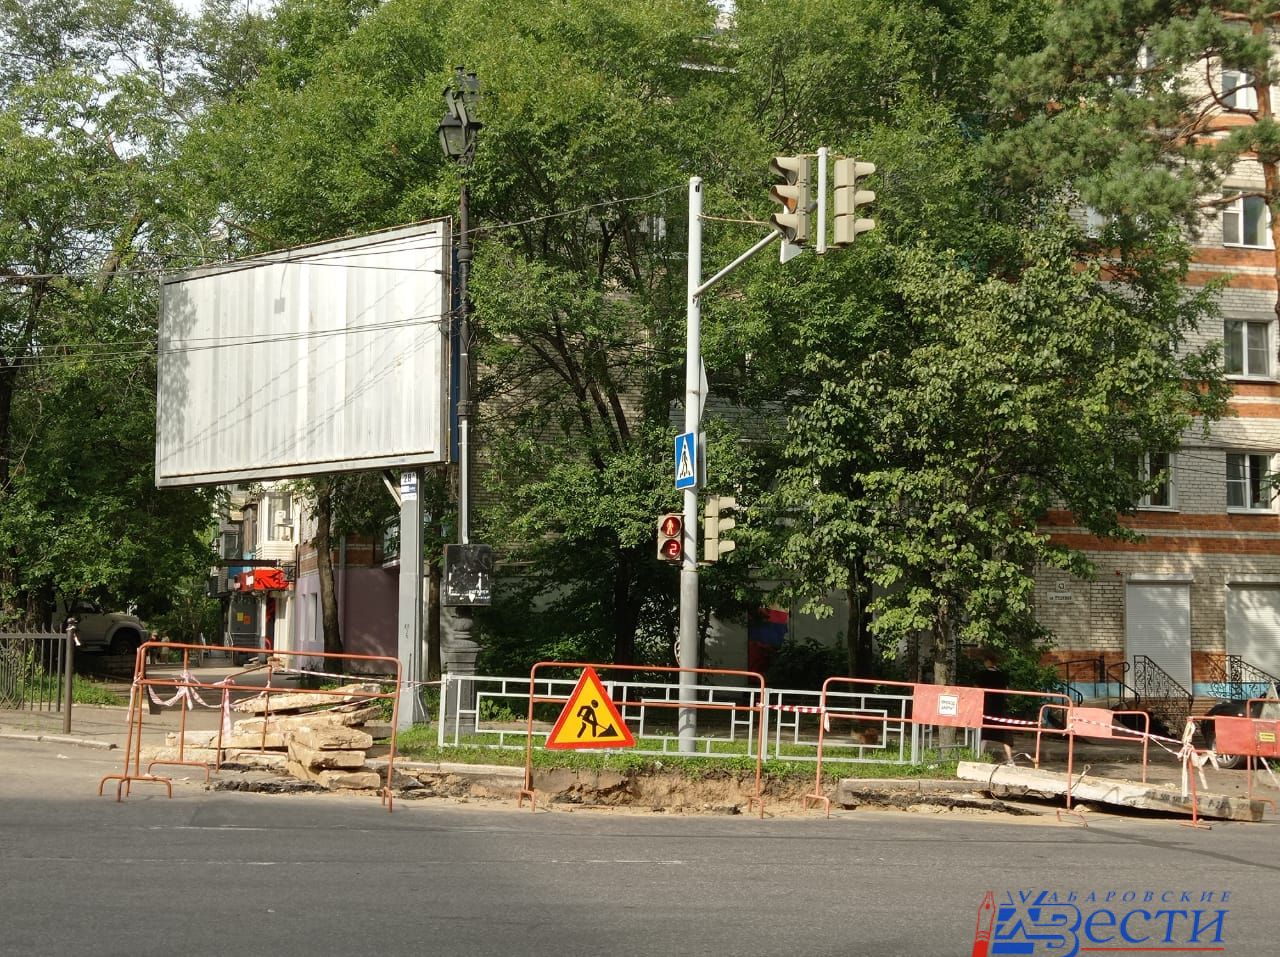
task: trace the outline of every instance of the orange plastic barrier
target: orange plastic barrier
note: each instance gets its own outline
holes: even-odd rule
[[[1245,756],[1248,782],[1248,799],[1253,801],[1253,786],[1255,759],[1280,759],[1280,720],[1230,716],[1213,717],[1215,732],[1215,752]],[[1269,698],[1249,699],[1246,705],[1246,715],[1254,710],[1252,706],[1257,703],[1274,705],[1275,699]],[[1276,802],[1268,800],[1274,812]]]
[[[590,669],[597,671],[655,674],[700,675],[745,678],[752,684],[740,690],[755,691],[755,705],[742,705],[725,702],[695,701],[658,701],[647,699],[640,701],[617,701],[612,703],[624,709],[628,706],[703,711],[749,712],[756,715],[757,735],[757,756],[755,772],[755,792],[749,800],[749,808],[758,804],[760,818],[764,815],[762,787],[762,766],[765,743],[765,681],[760,673],[734,670],[642,665],[622,665],[597,663],[542,661],[531,667],[526,734],[526,753],[524,783],[518,799],[518,807],[522,807],[525,798],[529,798],[531,810],[535,810],[536,796],[532,786],[533,717],[535,705],[552,703],[567,705],[573,696],[536,695],[536,683],[540,669]]]
[[[1247,757],[1280,758],[1280,721],[1241,717],[1223,716],[1214,718],[1215,728],[1215,750],[1221,753],[1239,755]]]
[[[391,657],[308,651],[272,650],[265,665],[248,668],[217,682],[199,681],[189,670],[191,652],[202,653],[209,649],[203,645],[151,641],[143,644],[137,651],[128,711],[123,773],[106,775],[100,781],[98,791],[100,797],[108,779],[117,781],[117,802],[130,793],[133,781],[164,784],[170,799],[172,795],[172,778],[152,774],[152,768],[159,764],[201,767],[208,781],[211,768],[219,768],[223,736],[228,730],[230,697],[233,691],[265,696],[266,704],[263,714],[263,745],[266,737],[272,695],[297,693],[298,689],[271,687],[271,679],[278,659],[301,658],[340,662],[350,661],[373,662],[386,666],[386,673],[394,676],[393,690],[383,692],[346,692],[335,689],[306,689],[308,694],[351,697],[371,700],[390,699],[393,705],[386,781],[379,795],[389,812],[393,810],[392,783],[394,776],[401,676],[399,660]],[[176,694],[167,702],[181,705],[177,759],[150,761],[144,773],[141,766],[141,741],[147,700],[155,688],[176,689]],[[217,758],[212,766],[207,762],[187,760],[185,756],[186,715],[201,690],[218,693],[223,714],[216,743]],[[147,662],[150,652],[157,650],[182,651],[181,673],[179,677],[147,675]],[[267,679],[267,685],[237,683],[231,679],[264,671]],[[255,647],[224,647],[228,653],[263,654],[262,649]]]
[[[1147,781],[1150,734],[1150,715],[1143,711],[1113,711],[1104,708],[1068,706],[1064,708],[1056,704],[1047,704],[1041,707],[1041,724],[1045,711],[1053,709],[1065,711],[1065,732],[1068,743],[1065,804],[1067,809],[1071,810],[1074,767],[1074,754],[1075,738],[1082,737],[1101,739],[1124,739],[1129,735],[1135,735],[1140,738],[1142,745],[1142,783]],[[1115,723],[1116,716],[1133,716],[1142,722],[1144,728],[1139,732],[1131,732],[1123,726],[1117,727]],[[1039,766],[1039,734],[1034,766]]]
[[[968,728],[979,728],[983,722],[985,691],[981,688],[962,686],[949,686],[917,684],[913,694],[913,720],[920,724]]]

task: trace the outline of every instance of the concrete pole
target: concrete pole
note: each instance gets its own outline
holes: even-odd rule
[[[398,650],[402,680],[397,730],[406,730],[416,722],[424,719],[416,682],[421,678],[422,590],[423,565],[422,546],[422,512],[421,491],[423,475],[421,469],[406,469],[400,475],[400,536],[398,610]]]
[[[696,434],[700,431],[701,398],[700,393],[700,329],[701,309],[698,289],[701,284],[702,248],[702,182],[700,177],[691,177],[689,185],[687,330],[685,389],[685,416],[684,431]],[[683,561],[680,569],[678,663],[681,668],[699,668],[698,645],[698,491],[696,485],[683,491],[684,537]],[[681,708],[678,713],[678,750],[686,753],[694,751],[697,731],[697,711],[692,708]],[[697,675],[681,671],[679,678],[679,702],[695,702],[697,694]]]

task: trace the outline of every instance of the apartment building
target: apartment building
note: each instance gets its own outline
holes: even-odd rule
[[[1209,206],[1197,240],[1189,284],[1199,287],[1212,280],[1226,281],[1220,300],[1223,319],[1216,327],[1200,329],[1192,346],[1219,339],[1233,393],[1230,416],[1213,424],[1207,435],[1198,426],[1185,433],[1180,449],[1170,456],[1152,455],[1141,466],[1150,476],[1166,471],[1168,478],[1125,523],[1144,535],[1137,542],[1101,541],[1074,525],[1070,513],[1052,513],[1046,526],[1055,541],[1085,552],[1096,566],[1096,577],[1086,582],[1046,568],[1037,572],[1037,616],[1056,636],[1050,660],[1086,696],[1113,694],[1100,685],[1112,679],[1137,687],[1146,696],[1234,697],[1261,693],[1269,676],[1280,675],[1280,503],[1272,482],[1280,452],[1280,364],[1277,357],[1276,268],[1267,203],[1261,196],[1264,169],[1255,161],[1238,162],[1224,182],[1220,205]],[[1256,109],[1256,93],[1239,73],[1212,64],[1206,76],[1218,78],[1218,96],[1237,109]],[[1225,114],[1223,127],[1252,121],[1247,115]]]

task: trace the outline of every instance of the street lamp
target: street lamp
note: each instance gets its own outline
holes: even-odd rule
[[[445,564],[440,603],[450,614],[440,616],[451,638],[448,656],[442,646],[441,663],[446,670],[460,674],[474,674],[478,646],[472,639],[471,606],[488,603],[486,557],[491,569],[491,554],[486,547],[470,545],[470,427],[472,416],[470,343],[470,318],[472,306],[467,288],[472,257],[468,203],[467,172],[473,161],[477,134],[483,125],[476,119],[480,85],[475,74],[459,66],[443,93],[446,110],[437,130],[444,156],[459,164],[461,175],[459,206],[459,238],[457,250],[458,352],[458,545],[445,548]],[[465,581],[472,583],[484,579],[486,589],[454,589],[454,583]],[[474,690],[461,690],[461,706],[470,707]]]
[[[474,156],[476,137],[482,125],[475,117],[479,91],[478,80],[474,72],[469,73],[457,66],[452,82],[443,91],[446,111],[438,126],[439,139],[445,156],[460,164],[463,174],[460,187],[458,260],[459,344],[458,431],[459,475],[458,510],[459,544],[470,544],[470,453],[469,430],[472,413],[470,395],[470,322],[471,304],[468,291],[469,270],[472,258],[466,175]]]

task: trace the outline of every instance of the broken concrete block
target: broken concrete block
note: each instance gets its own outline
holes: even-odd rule
[[[292,761],[313,769],[356,769],[363,768],[365,763],[365,751],[343,750],[321,750],[308,747],[292,739],[287,750]]]
[[[338,725],[300,726],[288,732],[287,738],[291,741],[315,750],[346,750],[365,751],[373,745],[373,737],[362,730]]]
[[[288,766],[289,773],[298,778],[315,782],[329,789],[353,789],[366,790],[377,789],[382,786],[381,776],[375,771],[314,770],[294,761],[289,761]]]

